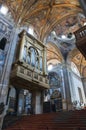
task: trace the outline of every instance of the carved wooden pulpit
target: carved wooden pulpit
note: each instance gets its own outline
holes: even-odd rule
[[[22,31],[19,35],[19,40],[20,38],[16,51],[17,49],[16,54],[15,58],[16,57],[15,63],[14,61],[11,73],[11,79],[10,77],[11,84],[15,85],[16,86],[30,90],[37,89],[44,89],[49,88],[49,84],[47,76],[46,65],[46,46],[38,40],[31,35],[26,32],[27,31]]]
[[[86,59],[86,26],[84,26],[82,27],[78,30],[75,32],[74,32],[76,40],[76,45],[79,50]]]

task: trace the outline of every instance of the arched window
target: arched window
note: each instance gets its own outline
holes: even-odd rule
[[[5,46],[7,42],[7,40],[4,36],[0,41],[0,49],[3,50],[5,49]]]

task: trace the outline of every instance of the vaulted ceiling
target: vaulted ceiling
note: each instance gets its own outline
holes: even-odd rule
[[[13,18],[17,24],[22,25],[29,25],[29,24],[33,25],[33,26],[40,37],[40,39],[42,39],[47,35],[54,29],[56,30],[57,34],[63,33],[60,31],[64,31],[65,33],[65,28],[67,31],[67,28],[72,26],[76,24],[77,20],[77,15],[82,12],[81,8],[80,8],[78,0],[0,0],[2,4],[6,4],[11,12]],[[65,26],[64,27],[62,30],[61,28],[60,30],[61,26]],[[60,28],[59,27],[60,25]]]
[[[69,43],[71,38],[71,34],[78,29],[83,26],[86,20],[83,14],[83,12],[79,4],[78,0],[0,0],[0,4],[4,4],[5,5],[9,8],[9,12],[11,12],[11,15],[15,22],[18,26],[25,26],[29,27],[31,24],[35,30],[34,30],[41,41],[44,41],[44,38],[48,38],[50,36],[51,32],[54,32],[56,35],[55,39],[56,38],[60,37],[60,41],[61,41],[62,35],[65,35],[68,40],[67,44],[65,44],[65,39],[62,39],[62,42],[60,42],[57,40],[56,43],[58,47],[58,44],[59,43],[60,45],[60,48],[59,49],[65,50],[67,54],[68,54],[71,49],[70,48],[71,47]],[[72,61],[76,64],[79,69],[79,71],[81,66],[86,65],[85,60],[80,53],[81,52],[76,51],[73,55],[73,53],[71,53]],[[48,49],[48,59],[53,58],[54,55],[56,56],[54,58],[58,57],[57,59],[62,59],[61,57],[59,58],[59,53],[57,54],[52,52],[55,52],[55,48],[54,50],[53,47],[49,46]],[[62,43],[63,41],[64,43],[63,45]],[[67,50],[68,46],[69,48],[68,50]],[[78,66],[80,65],[80,67]]]

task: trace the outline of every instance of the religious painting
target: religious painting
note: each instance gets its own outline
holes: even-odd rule
[[[60,87],[60,83],[59,78],[60,78],[56,72],[50,72],[48,76],[49,78],[49,83],[51,87]]]

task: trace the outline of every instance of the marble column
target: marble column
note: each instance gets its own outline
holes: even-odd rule
[[[42,92],[40,91],[33,91],[32,94],[32,104],[33,114],[41,114],[43,110],[42,111],[43,107],[42,96]]]

